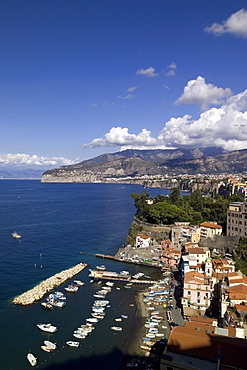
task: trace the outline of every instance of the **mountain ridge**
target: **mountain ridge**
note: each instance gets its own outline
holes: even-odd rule
[[[111,182],[118,179],[128,178],[133,179],[142,176],[174,176],[178,174],[197,174],[242,173],[247,171],[247,149],[229,152],[219,148],[213,147],[209,148],[180,149],[150,150],[129,150],[113,153],[108,153],[68,166],[64,166],[46,171],[42,174],[42,182]]]

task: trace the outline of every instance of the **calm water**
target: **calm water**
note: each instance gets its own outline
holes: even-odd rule
[[[72,336],[73,331],[90,316],[94,292],[99,289],[99,284],[89,283],[88,268],[75,277],[84,281],[86,285],[74,294],[67,294],[67,304],[63,309],[55,308],[51,311],[44,310],[39,302],[29,307],[14,306],[10,303],[14,297],[31,288],[43,280],[80,262],[87,263],[90,269],[103,262],[110,271],[128,270],[132,273],[139,271],[145,272],[145,268],[80,254],[79,251],[114,255],[119,247],[125,242],[127,232],[135,213],[135,208],[130,193],[135,192],[139,193],[143,190],[141,186],[113,184],[44,184],[39,181],[23,180],[0,180],[0,265],[1,269],[0,288],[1,293],[0,308],[0,325],[1,329],[0,344],[0,370],[23,370],[31,368],[25,357],[29,350],[37,356],[40,369],[93,369],[97,368],[110,370],[117,368],[134,330],[138,324],[135,314],[136,308],[128,305],[134,301],[135,289],[112,290],[107,296],[112,306],[107,309],[105,319],[96,324],[94,332],[84,340],[81,340],[81,347],[77,349],[67,348],[64,343],[68,340],[78,340]],[[50,335],[49,340],[57,342],[58,350],[50,354],[41,350],[40,346],[49,336],[35,327],[38,322],[50,322],[58,327],[58,332]],[[113,332],[109,327],[115,324],[114,318],[124,313],[130,317],[120,324],[124,327],[122,332]],[[167,190],[149,189],[152,196],[162,193],[167,194]],[[11,238],[12,231],[16,231],[22,235],[21,241]],[[146,274],[153,276],[158,273],[156,269],[146,268]],[[62,291],[66,284],[59,287]]]

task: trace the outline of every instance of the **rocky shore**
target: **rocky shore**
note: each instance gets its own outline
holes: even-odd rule
[[[43,281],[39,284],[33,288],[14,298],[12,303],[22,305],[29,305],[39,300],[47,293],[51,291],[62,284],[67,280],[71,278],[80,272],[87,267],[87,264],[80,263],[73,267],[56,274],[53,276]]]

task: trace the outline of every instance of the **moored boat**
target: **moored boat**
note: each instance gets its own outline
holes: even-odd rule
[[[41,305],[45,308],[49,309],[53,309],[53,306],[48,302],[41,302]]]
[[[122,331],[122,327],[116,326],[112,326],[111,329],[117,331]]]
[[[66,344],[71,347],[75,347],[76,348],[80,346],[80,343],[75,341],[67,341]]]
[[[40,330],[53,333],[57,331],[58,330],[56,326],[51,325],[50,323],[44,324],[40,324],[42,323],[38,324],[37,325],[37,326]]]
[[[37,364],[37,359],[32,353],[28,353],[27,355],[27,359],[31,365],[32,366],[36,366]]]
[[[41,345],[40,348],[45,351],[47,352],[51,352],[53,350],[51,348],[44,345]]]
[[[45,340],[44,343],[44,345],[52,349],[53,350],[55,350],[57,347],[56,343],[50,342],[49,340]]]

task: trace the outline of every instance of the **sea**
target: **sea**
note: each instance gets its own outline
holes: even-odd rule
[[[144,187],[137,185],[107,184],[79,184],[75,183],[67,184],[43,183],[39,180],[0,180],[0,326],[1,330],[0,341],[0,370],[25,370],[31,368],[26,356],[30,352],[37,356],[39,369],[51,370],[62,369],[117,369],[138,328],[137,308],[135,304],[135,291],[141,287],[124,288],[122,284],[116,285],[106,297],[110,302],[104,319],[95,324],[95,328],[91,335],[80,341],[80,348],[71,348],[66,345],[66,341],[71,340],[79,341],[73,335],[73,331],[86,322],[86,318],[90,317],[95,292],[100,289],[100,284],[90,282],[89,269],[93,269],[98,265],[104,264],[109,271],[129,271],[132,275],[141,271],[155,279],[160,273],[157,268],[140,266],[96,257],[92,254],[98,253],[114,255],[126,240],[127,233],[135,214],[135,208],[131,193],[140,193]],[[19,306],[12,303],[13,298],[28,290],[57,273],[72,267],[79,263],[85,263],[89,266],[75,277],[85,283],[76,293],[66,293],[67,303],[65,307],[48,310],[44,309],[39,302],[29,306]],[[37,323],[50,323],[58,327],[58,331],[51,335],[37,329]],[[39,348],[45,340],[49,340],[57,343],[57,350],[48,353]],[[124,330],[117,332],[112,330],[111,326],[116,325],[115,318],[123,314],[129,316],[120,323]],[[147,189],[151,196],[160,194],[169,195],[169,189]],[[22,239],[14,239],[11,234],[15,231],[21,235]],[[63,292],[68,283],[60,285],[59,290]]]

